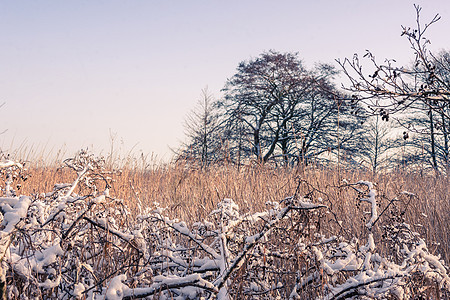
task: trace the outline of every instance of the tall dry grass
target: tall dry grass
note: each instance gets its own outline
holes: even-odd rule
[[[120,164],[112,175],[114,182],[110,195],[124,200],[133,212],[139,213],[139,209],[157,202],[162,206],[166,206],[171,217],[176,217],[186,221],[201,220],[216,207],[217,203],[225,198],[233,198],[243,212],[253,212],[265,209],[267,201],[279,201],[294,194],[298,189],[298,194],[309,197],[314,201],[321,201],[330,207],[330,212],[335,215],[336,223],[328,226],[341,226],[352,230],[341,233],[349,237],[359,237],[363,230],[360,219],[365,217],[364,211],[368,208],[359,205],[355,191],[349,188],[338,188],[345,182],[356,182],[360,180],[367,180],[377,183],[380,212],[387,208],[383,215],[390,217],[404,217],[426,240],[431,252],[440,253],[448,265],[450,258],[450,243],[449,227],[450,219],[449,178],[445,176],[428,176],[398,171],[387,174],[374,175],[360,171],[331,169],[314,167],[290,168],[276,168],[269,166],[247,166],[238,168],[234,166],[213,166],[203,170],[189,167],[183,164],[152,165],[130,161]],[[53,166],[29,165],[28,170],[29,178],[22,182],[19,193],[28,195],[51,191],[55,183],[72,182],[75,178],[73,172]],[[403,190],[414,193],[415,197],[407,197],[402,194]],[[323,226],[323,233],[327,233],[327,225]]]

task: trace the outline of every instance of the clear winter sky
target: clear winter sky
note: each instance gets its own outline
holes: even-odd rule
[[[333,63],[336,58],[352,57],[354,53],[364,54],[365,49],[370,49],[379,59],[394,58],[403,64],[410,62],[413,57],[405,38],[400,37],[401,25],[415,25],[414,3],[422,5],[422,22],[427,22],[438,12],[443,19],[431,27],[428,37],[432,40],[432,49],[450,49],[450,0],[382,0],[308,0],[286,1],[244,0],[202,1],[196,0],[174,1],[96,0],[50,1],[0,0],[0,103],[6,103],[0,109],[0,130],[8,130],[0,136],[0,146],[3,151],[11,151],[18,148],[49,152],[63,149],[69,154],[86,147],[97,153],[107,154],[111,143],[111,135],[115,137],[115,147],[126,153],[154,153],[167,160],[171,155],[170,147],[176,148],[184,139],[183,124],[185,117],[195,105],[205,87],[218,98],[227,78],[233,75],[239,62],[253,58],[270,49],[282,52],[297,52],[309,67],[318,62]]]

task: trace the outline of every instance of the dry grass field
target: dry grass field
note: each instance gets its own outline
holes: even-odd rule
[[[58,164],[32,163],[21,164],[5,159],[0,163],[2,194],[0,205],[0,299],[143,299],[312,299],[442,299],[450,296],[449,257],[449,177],[399,171],[376,175],[360,171],[312,166],[293,167],[216,165],[201,169],[188,162],[164,164],[147,162],[145,158],[135,159],[99,158],[81,150],[77,155]]]
[[[133,160],[128,160],[115,166],[116,171],[111,174],[113,181],[111,196],[122,199],[133,212],[138,213],[140,208],[151,206],[156,202],[165,207],[170,217],[193,221],[202,220],[225,198],[233,198],[243,213],[252,213],[266,209],[266,202],[279,201],[292,195],[297,191],[298,195],[307,196],[314,201],[323,201],[338,220],[342,222],[342,227],[352,229],[344,233],[349,237],[359,236],[362,231],[361,219],[365,218],[366,208],[359,206],[357,196],[353,190],[345,187],[345,183],[354,183],[360,180],[375,182],[379,198],[380,212],[384,210],[384,217],[390,218],[398,216],[403,217],[427,242],[430,252],[441,255],[447,264],[450,262],[450,184],[448,176],[425,176],[418,173],[397,171],[391,173],[374,175],[369,172],[318,168],[314,167],[292,168],[275,168],[268,166],[212,166],[207,169],[190,168],[184,164],[154,165],[150,167],[146,164],[140,164]],[[26,195],[48,192],[52,190],[55,183],[72,183],[75,179],[75,174],[66,169],[53,166],[36,166],[30,165],[27,172],[29,176],[27,180],[21,183],[20,193]],[[413,198],[404,196],[404,191],[415,194]],[[323,229],[327,231],[326,224]]]

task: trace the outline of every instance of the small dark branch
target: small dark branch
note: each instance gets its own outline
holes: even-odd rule
[[[172,283],[154,283],[151,287],[147,288],[138,288],[127,290],[123,298],[125,300],[138,299],[148,297],[156,293],[161,291],[175,289],[184,287],[189,286],[201,288],[211,293],[218,293],[218,289],[216,288],[210,283],[204,280],[197,274],[194,274],[183,278],[176,282]]]
[[[370,280],[365,282],[361,282],[350,286],[342,290],[335,295],[331,299],[331,300],[335,300],[346,299],[349,295],[350,294],[355,295],[359,295],[359,293],[355,290],[357,289],[364,286],[372,284],[376,282],[384,281],[387,280],[391,280],[397,278],[404,277],[401,275],[394,275],[390,276],[372,279]],[[352,293],[356,292],[356,294]]]
[[[240,254],[236,257],[230,267],[226,270],[222,276],[216,279],[215,286],[220,290],[231,275],[234,271],[239,269],[239,268],[245,260],[244,260],[247,254],[272,227],[287,215],[291,208],[288,206],[281,211],[275,220],[272,221],[265,224],[264,228],[260,231],[257,237],[250,242],[245,244],[244,248]]]
[[[67,231],[63,233],[61,238],[61,242],[67,238],[74,228],[79,222],[79,221],[83,219],[86,213],[90,210],[93,205],[93,202],[92,202],[90,203],[89,203],[88,207],[85,211],[81,213],[79,217],[74,221],[73,222]]]
[[[306,278],[297,283],[294,287],[289,298],[290,299],[294,299],[294,295],[298,293],[299,291],[315,281],[315,280],[319,278],[320,276],[319,271],[318,273],[317,271],[310,275]]]
[[[194,237],[192,233],[189,229],[189,233],[182,231],[181,230],[165,221],[163,217],[158,218],[168,226],[182,235],[187,237],[196,244],[204,251],[208,254],[217,259],[219,256],[212,248],[198,240],[195,236]]]
[[[394,199],[390,200],[388,204],[378,216],[374,222],[373,221],[372,228],[375,225],[380,218],[387,210],[390,206],[392,204],[396,201],[400,201],[396,198],[392,198]]]
[[[84,217],[82,218],[91,224],[108,232],[116,236],[127,243],[128,245],[137,251],[142,255],[142,254],[141,250],[134,245],[131,241],[133,239],[123,236],[126,235],[122,233],[115,230],[112,230],[107,228],[103,225],[96,222],[87,217]]]
[[[244,292],[246,294],[250,296],[258,296],[267,294],[274,291],[284,289],[285,287],[284,285],[280,285],[280,286],[273,287],[263,291],[256,292],[252,292],[248,291]]]

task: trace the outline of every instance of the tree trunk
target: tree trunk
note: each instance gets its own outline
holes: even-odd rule
[[[281,143],[282,152],[283,160],[285,167],[287,167],[289,163],[288,156],[288,150],[287,148],[288,144],[287,140],[283,139],[283,141]]]
[[[433,112],[432,109],[429,110],[430,128],[430,132],[431,148],[431,152],[432,164],[433,168],[437,171],[438,169],[436,155],[435,135],[434,128],[433,116]]]
[[[449,164],[449,140],[447,126],[446,118],[444,113],[441,113],[442,122],[442,126],[444,141],[444,158],[446,166],[444,166],[448,169],[450,167]]]
[[[375,126],[375,148],[373,164],[373,173],[376,174],[377,170],[378,163],[379,147],[379,128],[378,115],[377,118]]]
[[[254,136],[254,150],[257,157],[258,164],[259,163],[263,163],[262,151],[261,148],[260,142],[259,129],[255,130],[253,134]]]

